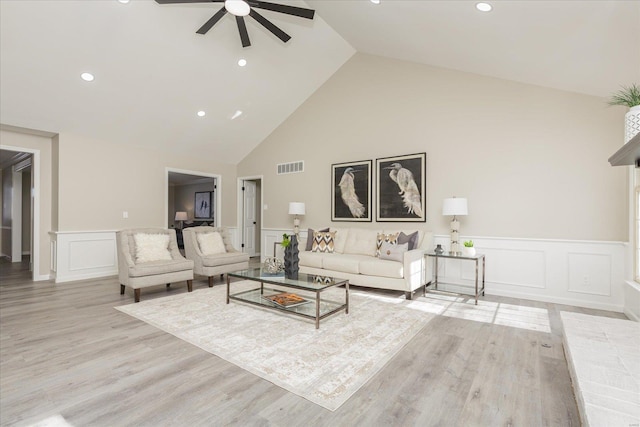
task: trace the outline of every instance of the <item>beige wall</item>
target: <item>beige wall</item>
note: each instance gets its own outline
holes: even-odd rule
[[[52,149],[52,142],[51,137],[48,137],[0,129],[0,141],[3,146],[9,146],[36,150],[40,150],[40,208],[39,235],[40,239],[39,256],[39,275],[44,276],[48,275],[50,271],[50,238],[49,233],[52,228]]]
[[[218,188],[222,188],[222,225],[235,225],[236,215],[235,193],[236,169],[234,165],[223,164],[197,153],[184,153],[177,149],[172,153],[116,144],[69,133],[60,133],[59,138],[59,231],[112,230],[140,227],[166,227],[167,212],[165,206],[165,200],[168,188],[166,167],[222,175],[222,185],[218,184]],[[129,219],[122,219],[122,211],[128,211]]]
[[[421,226],[446,235],[450,218],[441,216],[442,199],[456,195],[469,198],[469,216],[462,218],[462,235],[627,241],[627,169],[610,167],[606,159],[619,148],[623,135],[624,108],[607,107],[605,99],[362,54],[356,54],[238,166],[238,175],[264,175],[264,203],[268,205],[263,227],[289,227],[291,222],[287,209],[288,201],[305,201],[308,211],[301,226],[326,226],[330,221],[330,168],[332,163],[370,159],[421,152],[427,152],[427,223]],[[276,163],[305,160],[305,173],[276,176]],[[386,225],[374,223],[365,226],[381,228]]]

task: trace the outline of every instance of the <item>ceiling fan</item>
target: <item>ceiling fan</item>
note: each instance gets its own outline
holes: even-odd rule
[[[291,37],[255,10],[257,8],[286,14],[308,19],[313,19],[315,11],[310,9],[278,4],[257,0],[155,0],[160,4],[212,3],[224,3],[224,6],[209,19],[196,33],[205,35],[227,12],[235,16],[243,48],[251,45],[245,22],[244,17],[248,15],[250,16],[281,40],[286,43]]]

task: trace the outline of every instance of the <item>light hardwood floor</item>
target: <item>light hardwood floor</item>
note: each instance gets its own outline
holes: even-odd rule
[[[117,277],[55,285],[50,282],[31,282],[23,264],[13,264],[3,261],[0,265],[0,424],[5,425],[27,425],[59,413],[73,426],[216,426],[221,425],[272,426],[576,426],[580,424],[563,349],[559,312],[563,310],[621,318],[622,314],[486,295],[485,300],[547,309],[552,333],[537,332],[518,328],[441,316],[435,318],[371,380],[335,412],[331,412],[196,347],[116,310],[113,306],[134,303],[130,291],[121,297]],[[142,292],[142,300],[186,292],[186,285],[176,284],[167,290],[164,286]],[[194,280],[194,289],[207,288],[206,278]],[[215,286],[223,286],[218,277]]]

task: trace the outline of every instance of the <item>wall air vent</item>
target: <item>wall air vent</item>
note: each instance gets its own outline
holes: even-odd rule
[[[278,175],[304,172],[304,161],[295,161],[297,162],[283,163],[277,165],[277,173]]]

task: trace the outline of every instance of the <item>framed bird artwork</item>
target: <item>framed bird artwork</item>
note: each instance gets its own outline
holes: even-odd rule
[[[372,222],[372,160],[359,161],[335,164],[331,166],[332,171],[331,212],[331,221],[345,221],[368,222]]]
[[[426,222],[426,153],[414,154],[376,159],[377,183],[377,192],[376,221],[381,222]]]

